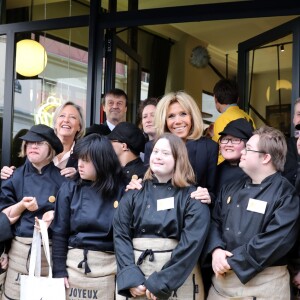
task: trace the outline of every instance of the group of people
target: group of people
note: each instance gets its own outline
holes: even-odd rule
[[[222,113],[214,128],[216,136],[211,139],[203,135],[204,127],[201,113],[194,99],[184,91],[168,93],[159,100],[150,98],[142,102],[139,112],[142,129],[126,121],[127,94],[116,88],[104,95],[103,106],[107,119],[104,124],[94,124],[86,129],[81,107],[69,101],[57,109],[54,116],[53,129],[41,124],[32,126],[22,137],[21,156],[27,159],[19,168],[3,167],[1,171],[0,218],[1,230],[0,237],[2,254],[0,279],[4,285],[2,299],[20,299],[20,274],[27,274],[33,230],[37,218],[46,220],[52,245],[53,277],[64,278],[67,299],[127,299],[133,297],[139,299],[288,299],[291,283],[300,288],[298,236],[300,208],[299,197],[296,188],[283,175],[288,148],[285,137],[279,130],[266,126],[256,129],[253,120],[237,106],[238,97],[236,83],[226,79],[217,83],[214,90],[216,107]],[[42,275],[48,274],[47,267],[42,256]],[[294,267],[292,272],[288,270],[288,266]]]

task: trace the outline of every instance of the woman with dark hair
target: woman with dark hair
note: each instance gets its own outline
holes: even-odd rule
[[[195,190],[195,175],[189,161],[186,147],[182,139],[170,133],[164,133],[156,140],[150,159],[150,166],[145,175],[142,189],[126,192],[114,217],[114,239],[116,256],[118,267],[117,281],[118,293],[126,297],[137,297],[137,299],[167,299],[172,296],[176,295],[176,299],[195,300],[204,299],[203,285],[199,268],[197,262],[202,250],[208,232],[210,220],[210,214],[208,206],[200,201],[191,199],[191,192]]]
[[[148,137],[149,140],[153,140],[156,136],[156,132],[154,124],[154,119],[156,107],[159,100],[160,99],[154,98],[148,98],[140,102],[138,114],[139,118],[139,123],[140,123],[139,127],[143,130],[144,134]]]
[[[95,295],[100,299],[114,299],[116,266],[114,253],[112,226],[113,216],[124,190],[125,185],[121,166],[110,142],[106,137],[95,134],[90,134],[77,142],[74,148],[74,154],[78,159],[78,165],[79,179],[64,183],[58,193],[54,220],[51,227],[53,232],[52,242],[53,246],[53,276],[59,278],[64,276],[68,299],[82,299],[82,295],[87,299],[94,299]]]

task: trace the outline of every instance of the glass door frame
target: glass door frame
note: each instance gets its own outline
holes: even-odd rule
[[[127,118],[127,121],[134,123],[136,123],[137,111],[137,105],[140,101],[141,81],[141,63],[142,59],[140,55],[120,38],[116,35],[114,30],[109,30],[106,34],[105,42],[106,48],[105,63],[104,86],[104,94],[111,89],[115,88],[116,74],[116,68],[117,56],[116,54],[118,49],[125,53],[125,54],[137,64],[137,74],[133,75],[135,80],[132,83],[130,78],[127,79],[127,91],[124,91],[127,93],[129,101],[128,100],[129,106],[127,112],[129,111],[129,116],[132,118]],[[128,91],[128,85],[129,83],[134,93],[131,94],[131,91]]]
[[[249,57],[249,52],[254,49],[262,45],[266,44],[290,34],[292,34],[293,39],[292,62],[292,81],[291,104],[291,117],[294,113],[294,103],[296,99],[300,96],[300,54],[300,17],[293,20],[281,25],[261,34],[243,42],[238,44],[238,81],[240,92],[241,100],[239,104],[245,111],[249,111],[249,101],[248,97],[249,93],[249,76],[250,72]],[[292,117],[291,122],[290,131],[291,135],[293,134]]]

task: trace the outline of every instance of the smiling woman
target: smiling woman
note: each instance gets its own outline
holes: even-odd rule
[[[77,171],[77,165],[78,161],[72,154],[74,146],[77,140],[83,137],[85,130],[85,121],[82,109],[79,105],[73,104],[75,103],[69,101],[63,104],[56,109],[53,119],[53,123],[54,131],[57,136],[60,140],[63,146],[63,150],[57,155],[53,157],[53,162],[57,167],[61,169],[61,175],[67,177],[71,177],[75,175]],[[13,173],[15,168],[13,165],[12,167],[4,166],[1,170],[1,179],[8,179]]]
[[[212,198],[214,189],[217,164],[218,150],[218,144],[210,139],[203,136],[203,129],[204,127],[201,113],[198,106],[192,97],[183,91],[168,93],[159,101],[156,109],[154,122],[156,130],[156,134],[160,135],[166,132],[169,132],[179,137],[184,141],[188,151],[188,157],[196,176],[196,181],[199,186],[206,189],[205,193],[208,195],[207,190]],[[146,144],[145,151],[145,156],[144,163],[148,164],[151,151],[154,143],[150,141]],[[208,202],[212,201],[209,197]]]
[[[64,147],[64,149],[62,153],[54,158],[54,164],[61,169],[68,168],[77,168],[77,160],[74,159],[72,155],[72,150],[76,142],[79,138],[83,137],[85,129],[85,122],[82,109],[79,105],[77,105],[72,102],[67,102],[62,105],[56,109],[53,119],[53,127],[55,132],[61,141]]]

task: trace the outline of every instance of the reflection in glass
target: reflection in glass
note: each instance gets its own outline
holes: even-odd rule
[[[17,154],[20,150],[16,136],[21,130],[28,129],[34,124],[44,124],[52,127],[53,116],[55,109],[63,103],[70,101],[82,106],[85,116],[87,88],[87,76],[88,54],[87,50],[88,40],[88,28],[76,28],[74,29],[49,31],[40,36],[34,36],[46,49],[48,57],[48,62],[46,68],[40,75],[33,77],[24,77],[16,74],[14,100],[13,131],[13,137],[15,140],[13,147],[12,159],[17,162]],[[84,36],[82,39],[80,33]]]
[[[252,116],[257,127],[261,126],[265,123],[282,131],[288,136],[290,133],[290,109],[292,85],[292,35],[287,36],[279,39],[255,49],[249,52],[249,68],[250,72],[248,85],[249,89],[248,96],[251,116]]]

